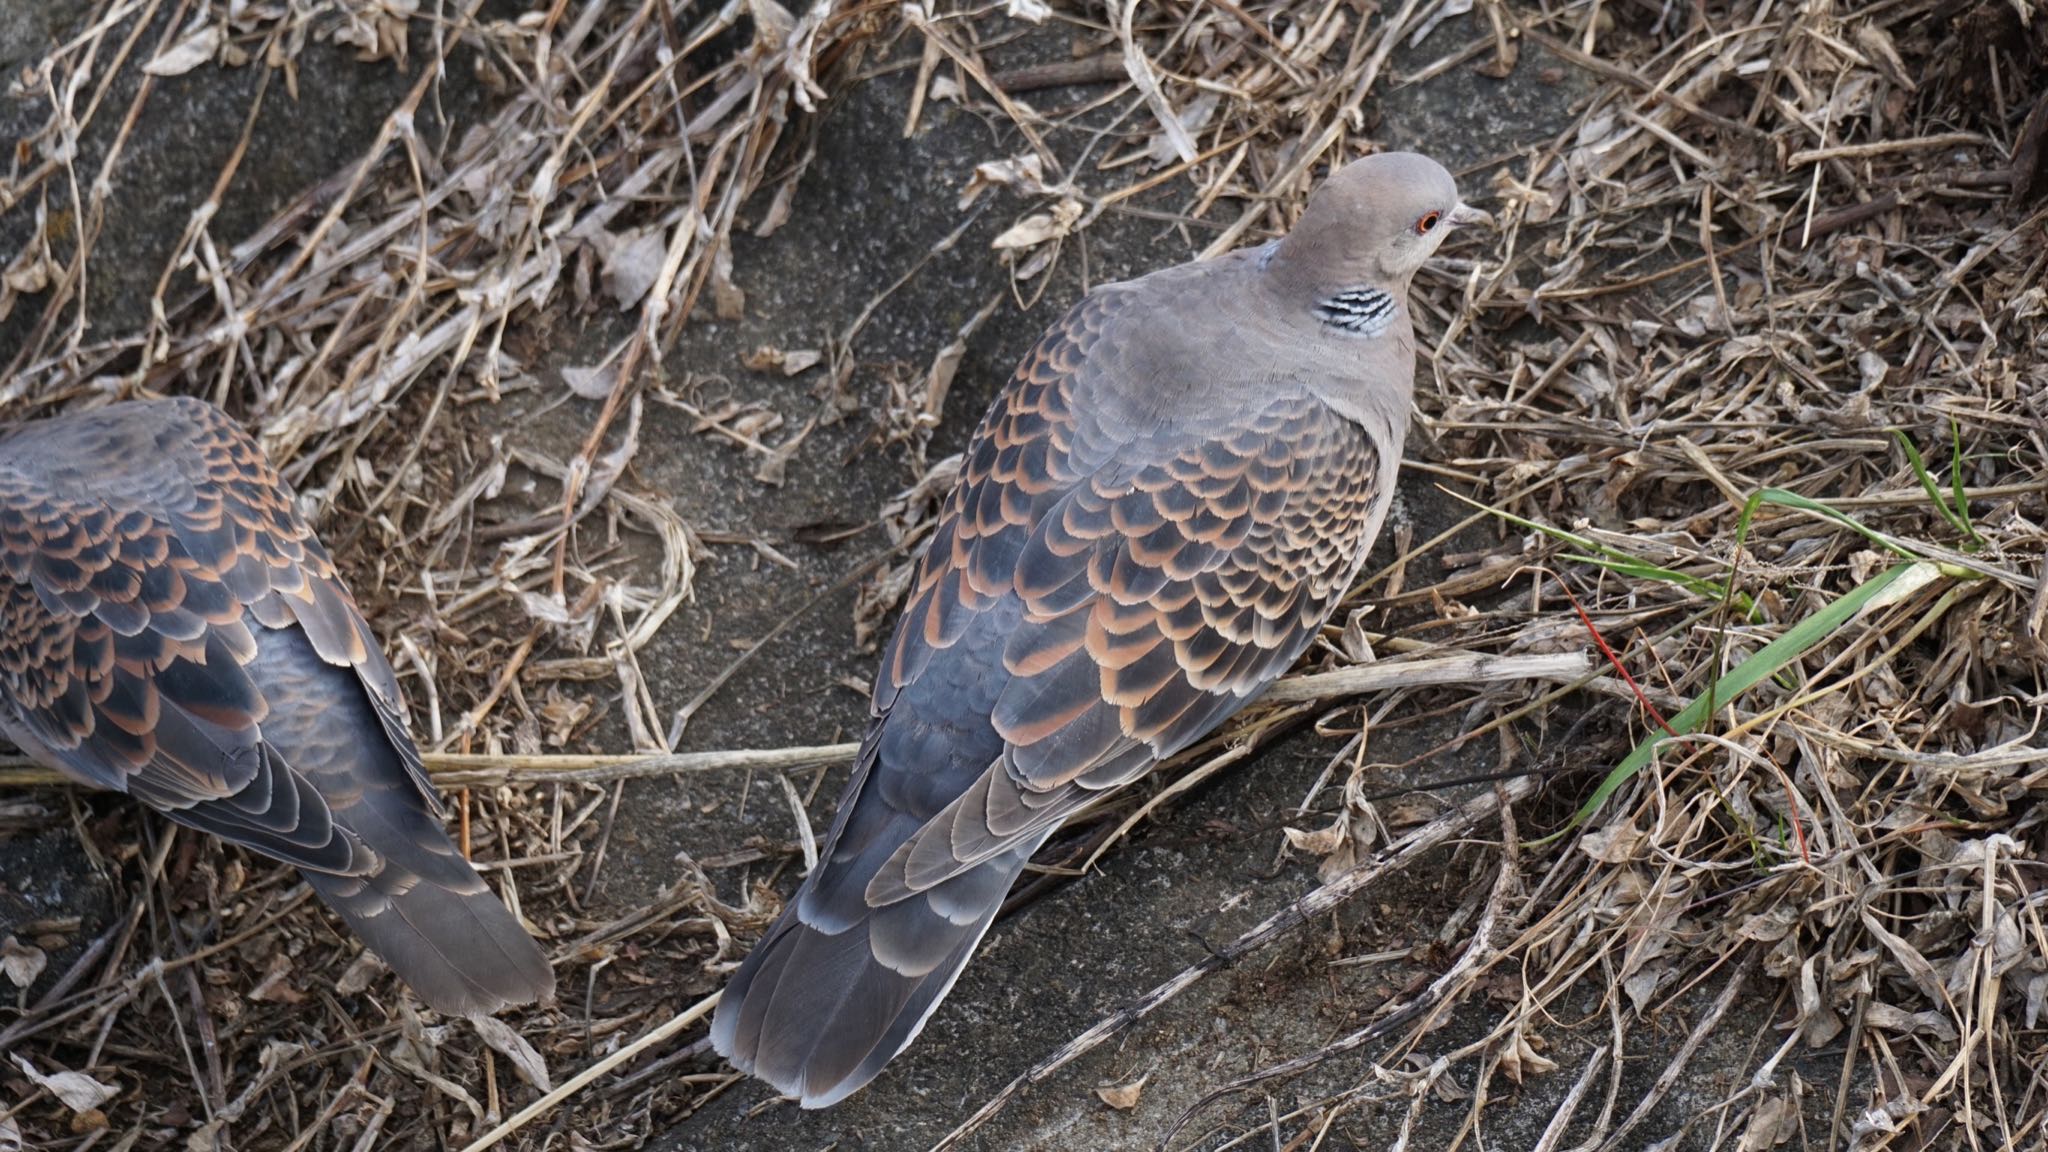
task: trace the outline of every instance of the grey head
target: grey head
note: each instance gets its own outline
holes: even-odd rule
[[[1413,276],[1457,226],[1491,222],[1490,215],[1461,203],[1453,176],[1434,160],[1415,153],[1379,153],[1354,161],[1328,178],[1312,195],[1297,226],[1265,255],[1262,270],[1284,305],[1312,311],[1323,322],[1344,330],[1372,336],[1390,321]]]

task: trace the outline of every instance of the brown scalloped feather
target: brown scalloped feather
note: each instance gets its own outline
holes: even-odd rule
[[[321,544],[296,510],[293,494],[259,449],[223,412],[196,400],[129,402],[24,426],[0,442],[0,729],[32,756],[91,785],[128,792],[173,819],[301,867],[320,894],[429,1004],[448,1012],[489,1011],[550,993],[553,977],[537,947],[450,842],[404,717],[396,678]]]

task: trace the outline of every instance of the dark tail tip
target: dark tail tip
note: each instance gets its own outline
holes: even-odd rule
[[[864,920],[835,935],[803,924],[793,908],[746,959],[721,998],[710,1033],[714,1049],[738,1069],[762,1080],[810,1110],[830,1107],[864,1087],[916,1037],[961,973],[992,916],[964,930],[952,924],[948,952],[935,964],[914,974],[899,973],[878,958],[869,940],[873,920]]]
[[[449,1015],[489,1014],[508,1006],[543,1000],[555,992],[554,974],[539,946],[478,875],[468,872],[475,888],[461,891],[411,875],[393,876],[397,869],[388,867],[373,878],[343,877],[305,873],[317,892],[347,922],[352,931],[434,1010]]]

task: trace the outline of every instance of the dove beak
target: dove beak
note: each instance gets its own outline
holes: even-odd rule
[[[1461,227],[1478,224],[1483,224],[1490,229],[1495,226],[1495,219],[1490,213],[1461,202],[1452,209],[1448,216],[1448,222],[1454,227]]]

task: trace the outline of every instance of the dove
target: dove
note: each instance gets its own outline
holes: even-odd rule
[[[457,1015],[484,1013],[551,995],[554,975],[536,943],[451,841],[406,721],[396,676],[323,546],[298,512],[293,494],[260,449],[223,411],[196,399],[130,401],[24,424],[0,440],[0,732],[31,758],[88,786],[124,792],[171,819],[297,867],[324,902],[434,1010]]]
[[[717,1007],[710,1039],[725,1059],[810,1108],[829,1107],[867,1084],[915,1038],[967,964],[1022,867],[1063,821],[1200,739],[1255,698],[1305,651],[1358,573],[1388,510],[1408,424],[1416,350],[1407,301],[1410,279],[1454,227],[1491,218],[1461,203],[1452,176],[1426,156],[1382,153],[1343,166],[1312,195],[1296,227],[1281,240],[1094,289],[1044,334],[996,397],[972,436],[875,677],[868,728],[817,864],[730,980]]]

